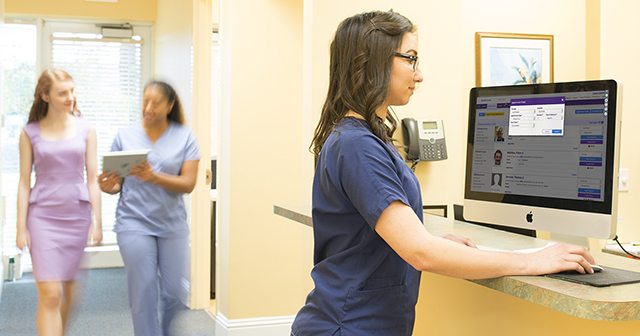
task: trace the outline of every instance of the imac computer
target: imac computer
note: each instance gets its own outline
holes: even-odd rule
[[[616,230],[619,145],[621,120],[618,111],[619,88],[614,80],[587,81],[514,86],[473,88],[470,93],[468,135],[464,204],[464,220],[535,230],[548,231],[561,237],[587,237],[603,239],[612,238]]]

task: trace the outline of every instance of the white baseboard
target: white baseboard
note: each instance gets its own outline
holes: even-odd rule
[[[279,316],[259,318],[235,319],[229,320],[222,313],[217,313],[215,317],[216,324],[215,331],[215,336],[277,336],[290,335],[291,327],[295,316]]]

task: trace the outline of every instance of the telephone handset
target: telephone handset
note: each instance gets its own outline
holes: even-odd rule
[[[407,160],[416,161],[434,161],[447,159],[447,154],[444,130],[442,120],[418,120],[411,118],[404,118],[402,121],[403,139],[405,151],[407,156]]]

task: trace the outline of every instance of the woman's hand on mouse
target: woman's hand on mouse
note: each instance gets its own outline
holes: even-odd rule
[[[565,271],[576,271],[580,273],[594,273],[591,265],[596,263],[593,257],[586,248],[579,246],[564,244],[555,244],[540,251],[526,255],[529,260],[527,261],[529,269],[529,273],[533,275],[550,274]]]

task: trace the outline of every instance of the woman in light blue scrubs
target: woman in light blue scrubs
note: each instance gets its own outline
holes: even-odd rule
[[[293,323],[292,336],[343,335],[361,335],[408,336],[412,334],[421,271],[428,271],[455,277],[471,279],[499,277],[505,275],[544,274],[573,269],[583,272],[592,272],[590,265],[594,261],[584,248],[559,244],[533,254],[526,255],[480,251],[468,240],[451,236],[444,238],[431,235],[423,226],[421,190],[418,181],[393,144],[392,137],[398,123],[388,107],[408,103],[418,83],[424,80],[418,64],[418,40],[414,25],[399,13],[378,11],[355,15],[343,21],[338,28],[330,48],[330,77],[328,93],[311,147],[317,159],[312,195],[312,210],[314,237],[314,267],[311,274],[315,286]]]
[[[149,336],[168,335],[171,322],[177,312],[184,307],[182,303],[186,298],[186,290],[183,285],[188,277],[188,249],[189,233],[183,195],[192,191],[195,186],[198,162],[200,157],[195,137],[184,124],[184,115],[180,101],[174,89],[165,82],[153,81],[144,87],[142,124],[120,130],[112,145],[112,151],[150,149],[147,160],[133,167],[129,176],[122,177],[112,172],[105,172],[98,177],[102,191],[112,194],[120,192],[116,215],[115,231],[127,274],[130,304],[136,336]]]

